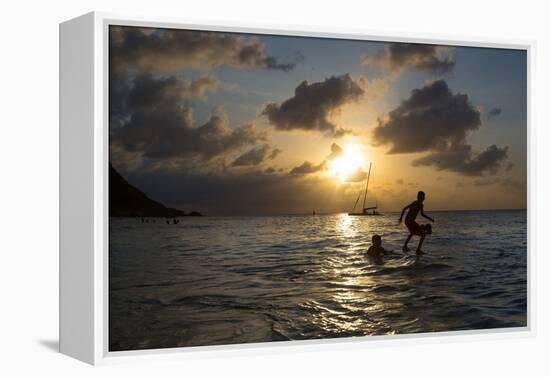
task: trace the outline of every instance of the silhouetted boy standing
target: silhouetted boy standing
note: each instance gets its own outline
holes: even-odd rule
[[[409,252],[408,243],[414,234],[421,237],[420,241],[417,248],[416,253],[418,255],[424,254],[421,247],[425,238],[426,234],[431,234],[431,224],[421,225],[416,222],[416,218],[419,212],[425,218],[432,222],[436,221],[423,212],[423,203],[425,199],[425,194],[423,191],[419,191],[417,195],[417,200],[413,202],[402,210],[399,220],[401,224],[404,213],[408,210],[405,220],[405,223],[410,233],[405,242],[403,249],[404,252]]]

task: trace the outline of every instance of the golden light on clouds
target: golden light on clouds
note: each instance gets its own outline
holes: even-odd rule
[[[371,162],[368,201],[379,204],[381,212],[399,210],[412,201],[419,190],[426,191],[428,209],[526,208],[526,172],[525,91],[526,53],[519,50],[491,50],[430,45],[320,39],[295,39],[292,45],[297,54],[292,58],[284,37],[242,35],[169,29],[114,27],[110,29],[110,67],[116,74],[110,75],[109,86],[116,91],[110,111],[110,162],[123,175],[164,204],[180,208],[195,207],[214,214],[277,214],[321,212],[330,213],[347,212],[365,186]]]

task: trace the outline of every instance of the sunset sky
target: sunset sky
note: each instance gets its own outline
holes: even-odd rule
[[[426,210],[526,208],[527,134],[527,54],[522,50],[457,47],[331,39],[274,36],[110,26],[110,159],[114,167],[130,182],[153,199],[185,211],[198,210],[205,214],[274,214],[350,212],[359,193],[364,189],[369,163],[372,169],[367,205],[378,203],[380,212],[398,210],[413,200],[418,190],[426,191]]]

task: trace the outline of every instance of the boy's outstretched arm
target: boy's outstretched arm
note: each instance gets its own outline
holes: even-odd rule
[[[435,220],[429,216],[427,215],[423,212],[423,207],[421,210],[421,215],[425,218],[431,221],[431,222],[435,222]]]
[[[403,209],[400,216],[399,220],[398,220],[400,224],[402,221],[402,219],[406,210],[410,208],[409,207],[412,205],[410,204],[405,207]]]

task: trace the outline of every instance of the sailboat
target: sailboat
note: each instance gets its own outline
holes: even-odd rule
[[[369,169],[366,186],[364,194],[362,209],[362,212],[355,212],[355,210],[360,199],[362,195],[362,192],[360,192],[358,197],[354,205],[352,212],[348,213],[349,216],[374,216],[381,215],[380,213],[376,211],[377,207],[377,203],[375,206],[371,207],[365,207],[369,184],[371,171],[372,163],[369,164]],[[371,210],[371,212],[368,211]]]

